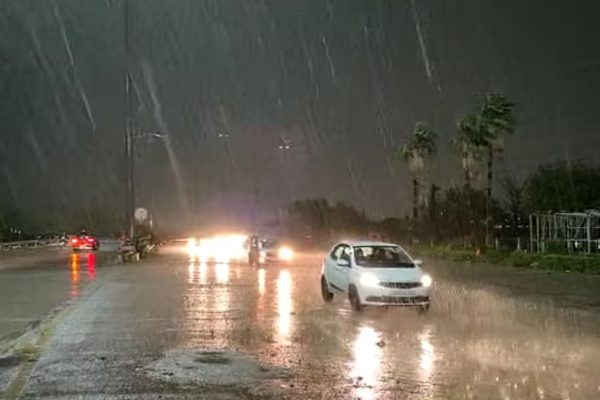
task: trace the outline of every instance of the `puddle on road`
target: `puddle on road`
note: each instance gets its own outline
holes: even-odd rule
[[[280,386],[275,383],[290,376],[288,370],[261,362],[246,354],[224,349],[200,349],[180,348],[167,351],[163,357],[148,365],[145,370],[151,378],[158,379],[185,385],[214,386],[224,386],[250,390],[255,394],[272,394]]]

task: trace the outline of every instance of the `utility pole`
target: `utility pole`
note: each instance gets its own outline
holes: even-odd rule
[[[282,143],[276,148],[279,150],[280,160],[282,167],[287,187],[288,187],[288,194],[291,202],[295,197],[295,193],[293,185],[290,181],[289,175],[290,173],[290,156],[289,151],[292,150],[292,146],[289,141],[282,137]]]
[[[130,40],[131,34],[130,30],[131,26],[130,21],[130,0],[123,0],[124,12],[124,39],[125,61],[125,92],[126,96],[125,109],[125,152],[124,156],[125,160],[125,196],[126,202],[125,219],[128,231],[128,235],[130,239],[134,239],[135,227],[134,217],[135,201],[134,174],[134,151],[133,128],[133,119],[131,114],[132,108],[132,99],[133,91],[131,79],[131,45]]]

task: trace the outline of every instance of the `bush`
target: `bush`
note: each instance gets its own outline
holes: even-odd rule
[[[455,250],[451,252],[450,251],[452,261],[461,262],[470,262],[477,261],[477,258],[473,250]]]
[[[531,268],[556,271],[569,271],[596,274],[600,274],[600,256],[596,255],[584,255],[536,253],[528,253],[517,251],[512,252],[491,250],[484,254],[477,256],[474,249],[457,248],[453,248],[449,246],[439,246],[437,247],[421,247],[413,248],[412,251],[419,255],[458,262],[488,262],[494,264],[508,265],[521,268]]]
[[[535,254],[520,252],[515,251],[509,254],[506,260],[507,264],[517,267],[531,267],[535,265],[539,261],[539,257]]]
[[[411,248],[411,252],[413,252],[422,256],[427,256],[435,258],[445,259],[458,262],[467,262],[476,261],[475,251],[471,249],[457,248],[453,248],[450,246],[438,246],[434,247],[422,246],[415,246]]]
[[[594,273],[600,273],[600,257],[588,255],[551,255],[547,254],[542,256],[540,263],[541,268],[552,270],[581,272]]]
[[[568,250],[565,242],[560,240],[550,240],[545,243],[545,250],[547,253],[556,254],[568,254]]]
[[[510,252],[506,251],[492,250],[488,250],[484,256],[484,260],[487,262],[493,263],[495,264],[504,262],[508,257],[510,254]]]

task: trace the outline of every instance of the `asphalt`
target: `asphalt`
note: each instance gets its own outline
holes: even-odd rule
[[[289,265],[271,265],[261,268],[233,264],[205,265],[191,260],[184,250],[171,249],[135,264],[96,267],[94,278],[86,278],[87,268],[83,262],[78,266],[79,282],[88,279],[86,287],[78,286],[73,298],[74,271],[62,275],[63,287],[56,283],[54,289],[70,299],[39,324],[38,335],[27,345],[0,359],[0,378],[5,374],[5,398],[80,399],[169,399],[173,398],[206,399],[271,398],[322,399],[600,399],[600,277],[570,274],[549,274],[489,266],[426,262],[424,267],[434,278],[433,308],[424,316],[410,309],[368,309],[358,313],[351,311],[346,299],[337,296],[331,304],[324,304],[320,298],[319,281],[321,254],[305,254]],[[26,286],[22,291],[2,292],[0,302],[35,291],[34,286]]]
[[[95,279],[97,269],[114,262],[118,242],[114,240],[101,240],[100,252],[84,252],[74,253],[68,248],[51,247],[47,248],[29,249],[0,252],[0,350],[2,342],[20,335],[28,328],[38,324],[53,310],[63,305],[68,301],[76,299],[84,288]]]

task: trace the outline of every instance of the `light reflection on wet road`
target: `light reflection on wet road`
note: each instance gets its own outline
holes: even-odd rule
[[[422,317],[408,309],[368,310],[359,314],[352,312],[344,299],[338,299],[330,306],[322,303],[318,290],[319,259],[313,257],[295,265],[271,265],[259,268],[236,266],[234,276],[226,265],[200,265],[204,279],[187,281],[206,286],[200,293],[205,299],[196,303],[206,312],[210,311],[211,300],[215,302],[214,311],[226,320],[205,321],[203,326],[215,331],[214,340],[180,343],[179,346],[210,346],[226,344],[258,355],[267,361],[291,368],[297,375],[295,388],[303,387],[307,396],[325,392],[328,396],[347,396],[364,399],[385,398],[403,393],[406,398],[432,399],[451,394],[460,398],[478,398],[482,395],[492,398],[539,398],[539,393],[562,395],[569,393],[569,398],[586,398],[582,393],[600,395],[592,369],[599,364],[598,333],[598,313],[556,308],[537,299],[521,302],[487,288],[448,281],[437,282],[436,300],[445,304],[436,304],[429,314]],[[190,267],[191,274],[198,267]]]
[[[288,338],[290,334],[292,306],[292,291],[291,276],[289,271],[285,269],[279,271],[279,274],[277,280],[277,329],[278,338],[285,344],[289,343]]]
[[[355,383],[355,391],[354,396],[364,399],[371,399],[375,397],[374,389],[379,385],[378,377],[381,367],[381,354],[382,350],[377,343],[381,343],[381,334],[373,328],[369,326],[363,326],[358,329],[357,336],[353,343],[353,359],[351,363],[351,367],[350,376]]]
[[[44,259],[40,258],[36,263],[21,269],[15,268],[8,270],[0,271],[0,338],[7,336],[14,336],[20,334],[27,326],[37,322],[53,309],[69,299],[73,300],[77,298],[84,287],[96,278],[97,255],[91,252],[73,253],[68,249],[49,251]]]
[[[344,297],[337,296],[332,304],[323,304],[319,290],[320,256],[307,256],[290,265],[269,265],[259,268],[233,264],[205,264],[182,256],[164,255],[137,264],[98,272],[99,287],[89,298],[81,292],[80,304],[57,331],[52,347],[34,368],[30,394],[99,393],[163,393],[160,384],[144,375],[143,367],[173,349],[228,349],[250,354],[270,366],[287,368],[289,377],[268,383],[281,394],[292,398],[429,399],[447,398],[470,399],[585,399],[600,398],[600,337],[598,309],[559,308],[541,295],[516,297],[471,278],[469,282],[451,279],[450,274],[438,265],[429,265],[428,271],[441,279],[436,282],[433,307],[427,315],[422,316],[410,309],[374,309],[353,313]],[[62,363],[91,380],[82,387],[76,387],[52,370]],[[187,393],[189,385],[168,388],[170,394]],[[86,270],[73,259],[80,280]],[[110,366],[96,361],[99,355],[111,360]],[[86,279],[94,275],[88,267]],[[72,336],[83,331],[86,337]]]
[[[82,269],[85,268],[86,278],[86,284],[94,280],[96,276],[96,254],[91,252],[86,253],[72,253],[70,256],[70,279],[71,283],[70,298],[75,299],[79,296],[81,287],[81,277]],[[82,266],[82,259],[83,260],[83,268]]]

